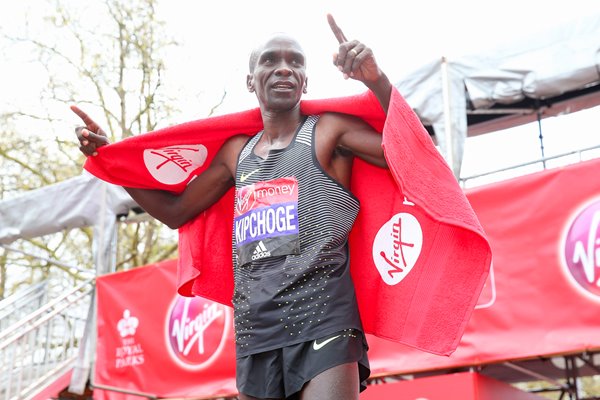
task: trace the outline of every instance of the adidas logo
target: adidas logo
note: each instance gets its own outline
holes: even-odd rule
[[[256,260],[267,257],[271,256],[270,250],[269,252],[262,241],[262,239],[257,245],[252,255],[252,260]]]

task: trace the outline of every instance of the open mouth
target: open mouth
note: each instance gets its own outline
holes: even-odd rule
[[[295,86],[292,82],[286,81],[277,81],[279,82],[275,82],[272,86],[273,89],[278,90],[291,90],[295,88]]]

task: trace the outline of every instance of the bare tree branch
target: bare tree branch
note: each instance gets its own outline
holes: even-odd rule
[[[222,105],[225,99],[227,94],[226,89],[225,91],[224,89],[223,94],[219,102],[211,108],[208,114],[208,116],[212,116],[214,112],[218,109],[218,107]]]

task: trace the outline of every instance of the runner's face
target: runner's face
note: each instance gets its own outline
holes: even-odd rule
[[[256,60],[253,71],[248,75],[247,82],[248,88],[251,92],[255,92],[261,108],[274,111],[287,111],[297,106],[303,93],[306,89],[306,75],[305,56],[299,44],[291,38],[284,36],[276,36],[268,41],[255,52]]]

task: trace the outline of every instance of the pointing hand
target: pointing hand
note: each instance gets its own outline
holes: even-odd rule
[[[85,125],[78,127],[75,129],[80,145],[80,150],[87,156],[93,156],[97,155],[97,148],[110,144],[105,133],[99,125],[94,121],[84,112],[76,106],[74,105],[70,107],[73,112],[79,116]]]
[[[360,81],[364,83],[368,86],[376,82],[381,77],[382,73],[375,60],[372,50],[359,41],[355,40],[349,41],[335,21],[332,15],[328,13],[327,18],[331,29],[339,43],[338,53],[334,54],[333,62],[344,75],[346,79],[349,77]]]

